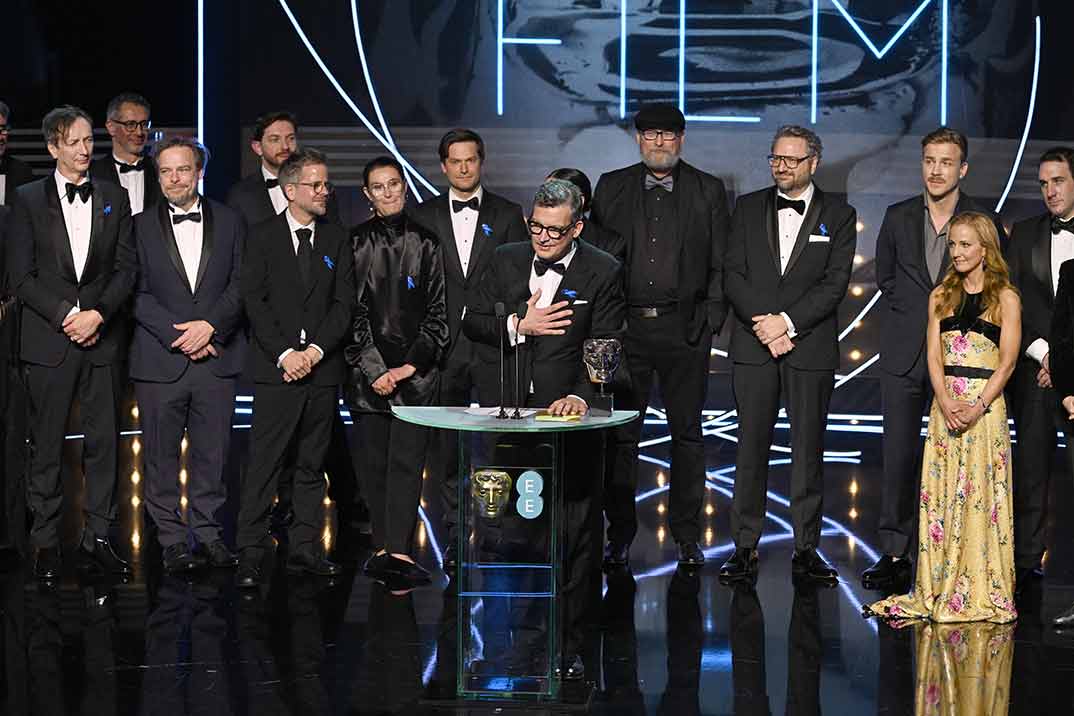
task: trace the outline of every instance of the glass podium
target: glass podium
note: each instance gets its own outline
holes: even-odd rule
[[[531,414],[521,419],[497,419],[490,410],[447,407],[392,407],[393,414],[402,420],[434,428],[458,431],[460,446],[457,589],[458,601],[457,698],[521,702],[556,701],[560,694],[559,668],[561,657],[563,627],[559,599],[564,542],[563,501],[564,437],[570,432],[597,431],[626,423],[637,417],[637,411],[616,410],[608,417],[586,416],[575,422],[545,422]],[[603,451],[602,433],[592,432],[582,438],[592,441],[592,450]]]

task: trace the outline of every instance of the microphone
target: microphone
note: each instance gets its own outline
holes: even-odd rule
[[[515,374],[514,379],[516,404],[510,419],[522,419],[523,415],[520,411],[520,406],[523,401],[523,397],[519,364],[520,360],[519,356],[526,344],[527,343],[516,343],[514,359],[514,364]],[[517,313],[519,323],[525,317],[528,306],[527,302],[522,302],[519,306]]]
[[[504,323],[506,319],[506,311],[504,302],[496,302],[494,308],[498,328],[499,340],[499,371],[500,407],[499,412],[495,417],[499,419],[507,419],[508,415],[505,409],[505,403],[504,394],[505,390],[504,371],[504,355],[503,336],[505,328]]]

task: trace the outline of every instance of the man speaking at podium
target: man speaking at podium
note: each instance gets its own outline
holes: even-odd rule
[[[583,361],[583,342],[588,338],[619,337],[625,317],[625,303],[621,286],[621,265],[614,257],[577,238],[582,228],[582,196],[574,184],[556,179],[545,181],[536,193],[527,225],[532,242],[504,244],[497,248],[475,300],[468,307],[462,329],[471,340],[498,347],[503,337],[508,365],[513,365],[517,353],[519,377],[508,381],[507,404],[546,409],[554,415],[585,415],[594,392]],[[565,635],[563,678],[580,678],[585,672],[579,655],[583,630],[593,601],[589,595],[599,595],[601,517],[599,502],[601,471],[591,460],[600,453],[567,436],[564,477],[566,540],[563,590]],[[477,366],[478,395],[498,395],[498,363]],[[496,303],[506,306],[507,318],[497,318]],[[523,386],[521,400],[516,400],[514,386]]]

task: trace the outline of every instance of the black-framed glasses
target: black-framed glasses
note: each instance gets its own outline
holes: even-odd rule
[[[110,120],[122,127],[128,132],[134,132],[138,130],[148,130],[152,125],[152,120],[145,120],[141,121],[133,120],[126,121]]]
[[[648,129],[640,132],[641,136],[648,141],[654,141],[661,138],[664,141],[669,141],[674,140],[682,136],[682,132],[677,130],[668,130]]]
[[[393,195],[398,192],[403,188],[403,181],[399,179],[393,179],[383,184],[380,183],[369,185],[369,190],[372,195],[377,196],[383,195],[389,189]]]
[[[808,154],[802,157],[795,157],[787,155],[777,155],[771,154],[767,156],[768,164],[773,168],[782,163],[788,168],[793,170],[797,168],[801,162],[805,161],[813,157],[815,154]]]
[[[316,194],[322,193],[329,194],[333,191],[333,186],[331,182],[325,181],[319,181],[317,182],[295,182],[296,184],[309,187]]]
[[[575,223],[570,224],[562,227],[546,226],[534,220],[530,219],[527,223],[528,230],[532,235],[537,236],[544,232],[551,240],[557,240],[569,232],[574,227]]]

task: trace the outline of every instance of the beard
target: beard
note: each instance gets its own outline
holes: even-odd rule
[[[651,171],[656,172],[666,172],[672,170],[678,163],[680,159],[680,154],[671,152],[666,150],[654,150],[642,151],[641,156],[643,164]]]
[[[197,185],[195,184],[190,187],[172,192],[162,190],[167,200],[172,204],[176,206],[184,206],[193,201],[197,194]]]

